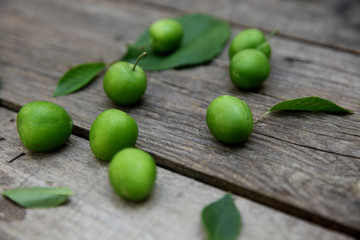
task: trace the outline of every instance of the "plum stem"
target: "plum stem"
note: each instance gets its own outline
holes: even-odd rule
[[[143,53],[139,55],[132,69],[134,72],[135,70],[135,69],[140,59],[146,56],[147,56],[147,52],[143,52]]]

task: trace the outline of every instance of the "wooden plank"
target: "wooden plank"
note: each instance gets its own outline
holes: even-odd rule
[[[102,111],[109,108],[118,108],[126,111],[138,122],[140,130],[138,146],[150,152],[157,157],[157,162],[162,166],[282,210],[324,225],[352,234],[360,234],[360,201],[359,197],[360,137],[358,132],[360,121],[358,114],[342,116],[318,113],[294,113],[272,114],[256,125],[252,137],[242,146],[228,147],[214,140],[206,127],[205,116],[207,106],[217,96],[227,94],[238,96],[250,105],[255,118],[260,116],[270,107],[279,101],[299,97],[315,95],[329,99],[358,112],[360,108],[358,95],[360,84],[358,80],[360,59],[358,55],[312,45],[279,37],[272,40],[274,52],[271,62],[272,74],[262,88],[255,92],[240,91],[233,86],[228,77],[228,63],[226,51],[210,64],[194,68],[159,72],[148,72],[149,86],[143,100],[137,106],[121,108],[110,102],[103,93],[101,79],[98,79],[81,92],[58,98],[51,97],[58,78],[71,66],[87,61],[112,61],[125,52],[125,42],[133,41],[154,19],[171,16],[172,12],[148,8],[145,12],[140,5],[128,3],[119,5],[115,2],[50,1],[40,0],[27,1],[15,0],[1,2],[0,16],[0,73],[3,80],[3,89],[0,96],[3,105],[16,109],[27,102],[37,100],[48,100],[58,103],[68,110],[74,121],[76,134],[86,136],[93,120]],[[242,29],[234,28],[235,32]]]
[[[224,191],[212,187],[161,168],[157,169],[158,174],[155,188],[150,198],[139,204],[132,203],[121,200],[112,190],[107,178],[107,163],[97,160],[92,154],[87,140],[72,135],[65,146],[57,151],[49,153],[34,153],[22,146],[16,131],[16,113],[0,107],[0,132],[4,140],[0,142],[0,191],[11,188],[22,186],[68,186],[76,192],[64,206],[47,209],[23,209],[2,196],[0,198],[0,239],[55,239],[180,239],[205,239],[201,224],[200,213],[204,206],[224,195]],[[280,239],[298,240],[302,239],[345,240],[351,238],[308,223],[234,195],[234,200],[243,217],[243,231],[240,239]],[[8,164],[7,160],[12,159],[14,152],[26,154]]]
[[[171,0],[141,0],[141,2],[173,10],[175,9],[184,12],[201,12],[208,13],[246,28],[253,27],[262,29],[270,32],[275,29],[279,29],[282,34],[311,42],[322,44],[336,48],[340,48],[355,52],[360,53],[360,20],[359,16],[360,8],[360,2],[356,0],[330,0],[326,1],[318,0],[312,1],[292,0],[288,1],[272,0],[268,1],[256,0],[235,1],[229,0],[218,1],[214,0],[207,1],[201,0],[187,0],[183,1]]]

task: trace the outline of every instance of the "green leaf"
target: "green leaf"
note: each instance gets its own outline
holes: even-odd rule
[[[328,112],[345,113],[349,113],[354,111],[346,109],[345,109],[330,101],[319,97],[304,97],[306,98],[302,98],[294,99],[290,100],[279,103],[269,109],[269,112],[277,110],[282,110],[303,111],[315,111]]]
[[[206,232],[209,240],[232,240],[236,239],[240,232],[241,228],[241,216],[236,206],[233,201],[231,194],[227,192],[224,197],[217,201],[205,207],[202,212],[202,222]]]
[[[320,112],[343,113],[351,113],[354,111],[347,109],[346,109],[330,101],[319,97],[313,97],[307,97],[294,99],[281,102],[275,105],[267,111],[267,112],[254,122],[254,124],[271,112],[278,110],[287,111],[316,111]]]
[[[54,188],[32,187],[26,188],[18,188],[6,190],[1,193],[7,197],[21,206],[28,208],[44,208],[57,206],[65,202],[69,196],[74,194],[70,188],[66,187]]]
[[[129,45],[127,53],[123,56],[122,60],[134,63],[140,54],[145,51],[149,54],[147,57],[141,60],[141,67],[146,70],[159,70],[200,64],[209,61],[219,54],[222,50],[230,35],[230,28],[228,23],[216,19],[207,15],[196,13],[176,18],[182,26],[184,31],[182,44],[177,50],[169,55],[163,56],[156,55],[151,49],[150,44],[150,38],[149,29],[146,30],[137,40],[134,45]]]
[[[96,63],[85,63],[74,67],[70,69],[62,76],[58,82],[54,93],[54,97],[64,95],[75,92],[83,87],[92,81],[97,75],[101,73],[104,68],[106,67],[105,63],[98,62]]]

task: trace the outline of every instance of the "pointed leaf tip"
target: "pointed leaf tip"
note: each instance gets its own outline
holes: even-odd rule
[[[202,219],[203,226],[207,234],[209,240],[235,240],[239,234],[241,229],[241,216],[236,206],[233,201],[231,194],[227,192],[222,198],[217,201],[210,204],[204,208],[201,215]]]

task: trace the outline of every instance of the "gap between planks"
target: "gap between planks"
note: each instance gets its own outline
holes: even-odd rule
[[[356,229],[350,227],[343,224],[321,216],[281,201],[274,199],[270,196],[265,195],[255,191],[247,189],[222,179],[217,178],[196,170],[177,163],[172,162],[150,151],[149,152],[155,159],[157,166],[170,171],[187,177],[198,181],[225,191],[229,191],[237,195],[269,207],[294,216],[302,219],[314,224],[355,237],[360,239],[360,232]],[[72,134],[81,138],[88,140],[89,138],[89,131],[86,129],[74,124]],[[0,98],[0,106],[12,111],[18,112],[22,106]],[[26,154],[23,153],[13,159],[14,160]]]

